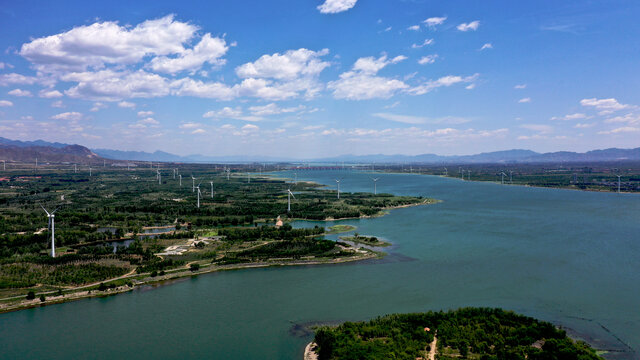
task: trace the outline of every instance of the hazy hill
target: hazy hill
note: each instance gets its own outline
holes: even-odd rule
[[[380,154],[362,155],[343,155],[334,157],[310,159],[297,159],[263,156],[212,156],[196,154],[184,156],[177,155],[162,151],[149,152],[139,151],[126,151],[107,149],[96,149],[90,150],[82,146],[47,142],[42,140],[30,141],[24,141],[12,140],[0,137],[0,145],[4,150],[0,151],[0,157],[7,159],[14,158],[35,160],[35,150],[53,158],[69,158],[69,156],[78,156],[85,159],[95,157],[99,157],[116,160],[156,161],[165,162],[290,162],[359,163],[414,163],[431,164],[454,163],[536,163],[622,161],[629,160],[640,161],[640,148],[630,149],[611,148],[600,150],[594,150],[583,153],[565,151],[545,153],[538,153],[530,150],[518,149],[481,153],[473,155],[453,156],[445,156],[434,154],[406,155],[399,154],[393,155]],[[58,160],[62,161],[79,161],[77,160]],[[59,161],[57,160],[42,160],[46,161]],[[19,154],[21,148],[23,153]]]
[[[37,157],[39,163],[52,162],[63,162],[86,163],[98,160],[101,158],[87,148],[79,145],[67,145],[62,147],[42,146],[21,146],[0,144],[0,159],[9,161],[30,162],[35,162]]]

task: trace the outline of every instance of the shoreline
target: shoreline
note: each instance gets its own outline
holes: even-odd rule
[[[463,180],[459,178],[441,175],[432,174],[414,173],[392,172],[378,171],[374,171],[378,173],[389,174],[406,174],[426,176],[431,176],[450,179],[470,182],[487,183],[492,183],[498,185],[520,186],[525,187],[545,189],[566,190],[578,191],[587,192],[604,193],[619,194],[631,194],[640,195],[640,192],[636,192],[622,191],[619,193],[616,191],[607,191],[599,189],[582,189],[567,187],[537,186],[539,185],[521,184],[516,183],[514,184],[502,184],[496,181],[470,180],[467,179]]]
[[[228,271],[259,268],[263,268],[287,266],[306,266],[338,264],[368,260],[382,257],[382,254],[372,251],[367,251],[365,255],[362,255],[345,258],[327,259],[318,260],[314,259],[250,263],[246,263],[226,265],[214,265],[212,264],[197,271],[191,271],[188,267],[189,263],[183,268],[177,270],[162,276],[150,277],[150,273],[136,274],[131,274],[127,276],[106,280],[99,283],[107,284],[110,282],[121,280],[132,280],[134,285],[123,285],[101,291],[94,288],[97,284],[81,285],[75,289],[86,288],[86,290],[68,293],[61,296],[52,296],[43,302],[39,301],[37,293],[35,299],[27,300],[23,297],[19,303],[3,306],[4,299],[0,299],[0,314],[33,308],[70,302],[83,299],[98,297],[104,297],[111,296],[135,290],[145,286],[166,286],[171,284],[175,280],[183,278],[222,271]],[[135,277],[143,277],[144,280],[135,281]],[[49,293],[55,293],[54,290]]]

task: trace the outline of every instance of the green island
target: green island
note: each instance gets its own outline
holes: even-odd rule
[[[391,245],[390,243],[381,240],[374,236],[367,236],[356,233],[352,236],[340,236],[339,238],[342,240],[351,242],[357,244],[362,244],[375,247],[386,247]]]
[[[348,232],[353,231],[357,229],[357,227],[352,225],[348,225],[338,224],[339,225],[334,225],[328,228],[328,230],[325,234],[336,234]]]
[[[549,323],[501,309],[487,308],[463,308],[456,311],[385,315],[366,322],[347,322],[335,327],[323,326],[316,329],[314,342],[308,345],[305,351],[305,359],[335,360],[364,359],[441,359],[516,360],[520,359],[539,360],[561,359],[566,360],[593,360],[602,359],[589,345],[581,341],[575,341],[567,336],[566,332]]]
[[[433,199],[382,194],[340,192],[339,199],[336,192],[308,182],[293,183],[256,174],[262,167],[246,165],[230,167],[228,172],[222,166],[204,165],[162,164],[160,170],[147,164],[130,162],[111,166],[78,169],[69,164],[45,164],[39,166],[37,173],[26,164],[23,168],[17,165],[6,171],[0,183],[0,312],[10,311],[93,296],[103,296],[128,291],[138,286],[207,272],[254,267],[338,263],[379,257],[380,253],[324,239],[325,228],[320,226],[295,230],[288,222],[294,220],[328,220],[377,216],[392,208],[435,203]],[[47,215],[42,207],[54,213],[55,257],[51,257],[51,231]],[[351,227],[340,225],[329,231],[352,231]],[[289,188],[293,194],[288,212]]]

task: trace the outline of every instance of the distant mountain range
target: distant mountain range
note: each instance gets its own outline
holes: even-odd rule
[[[217,156],[193,155],[181,156],[161,151],[149,152],[112,150],[108,149],[89,149],[82,146],[48,142],[40,140],[32,141],[12,140],[0,137],[0,160],[33,161],[36,156],[42,161],[60,162],[65,161],[85,162],[99,160],[103,158],[117,160],[171,162],[210,163],[283,162],[300,162],[303,160],[263,156]],[[623,149],[613,148],[601,150],[595,150],[582,153],[563,151],[559,152],[539,153],[529,150],[517,149],[460,156],[444,156],[433,154],[409,155],[386,155],[382,154],[364,155],[346,155],[308,160],[303,162],[338,163],[342,162],[353,163],[417,163],[430,164],[439,163],[546,163],[571,162],[626,161],[640,161],[640,147],[633,149]]]
[[[12,140],[4,141],[8,139],[0,138],[0,160],[4,160],[24,162],[35,162],[35,158],[41,163],[50,162],[54,162],[58,163],[62,162],[85,163],[100,161],[100,157],[84,146],[54,143],[49,145],[42,141],[28,142],[17,142]]]

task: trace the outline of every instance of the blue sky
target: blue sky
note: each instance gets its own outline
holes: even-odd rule
[[[3,3],[0,13],[0,136],[24,140],[40,139],[81,144],[88,147],[214,155],[264,155],[307,158],[345,154],[464,154],[518,148],[540,151],[585,151],[599,148],[640,146],[640,23],[639,1],[444,1],[410,0],[224,1],[191,2],[156,1],[62,2],[26,1]]]

